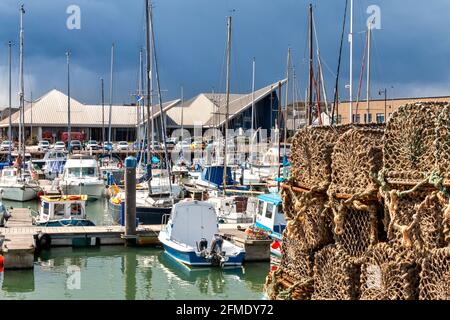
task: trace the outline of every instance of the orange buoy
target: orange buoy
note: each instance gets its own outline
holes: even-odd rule
[[[4,259],[2,255],[0,255],[0,272],[3,272],[3,267]]]
[[[275,250],[280,249],[281,245],[280,242],[276,241],[274,241],[271,246],[273,250],[274,248]]]

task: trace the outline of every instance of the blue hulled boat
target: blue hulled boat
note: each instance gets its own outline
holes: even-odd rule
[[[184,200],[174,205],[170,216],[158,238],[163,245],[166,253],[179,262],[191,266],[238,266],[242,265],[245,255],[245,250],[222,238],[219,233],[216,213],[212,205],[205,202],[190,200]]]

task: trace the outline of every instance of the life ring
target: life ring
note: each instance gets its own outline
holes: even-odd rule
[[[80,200],[81,198],[81,196],[79,195],[70,195],[69,197],[68,195],[68,200]]]
[[[123,169],[123,163],[121,162],[120,161],[117,165],[117,167],[121,169],[122,167]]]

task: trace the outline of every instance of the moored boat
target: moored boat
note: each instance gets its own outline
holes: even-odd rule
[[[39,226],[52,227],[79,226],[94,226],[95,224],[91,221],[87,219],[86,210],[86,202],[88,197],[85,195],[63,195],[59,196],[41,196],[41,204],[38,216],[34,218],[34,224]]]
[[[212,205],[208,203],[192,200],[184,200],[174,205],[170,217],[158,237],[159,241],[163,244],[166,253],[179,262],[191,266],[202,266],[206,267],[217,266],[238,266],[242,265],[245,255],[244,249],[222,238],[219,234],[217,219],[215,211]],[[210,245],[208,239],[211,241]]]

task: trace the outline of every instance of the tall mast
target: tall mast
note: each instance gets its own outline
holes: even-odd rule
[[[289,84],[290,74],[291,54],[291,48],[288,48],[287,62],[286,77],[287,78],[286,82],[285,97],[285,107],[284,128],[284,155],[286,155],[287,132],[288,116],[288,111],[289,91]]]
[[[350,0],[350,31],[349,35],[350,51],[350,72],[349,93],[350,98],[349,107],[349,113],[350,123],[353,123],[353,22],[354,18],[353,13],[354,6],[353,5],[353,0]]]
[[[278,94],[279,98],[278,107],[278,153],[278,176],[277,183],[278,191],[280,191],[280,186],[281,168],[280,158],[281,152],[281,117],[282,113],[281,109],[282,103],[282,98],[281,94],[282,86],[280,81],[278,84]]]
[[[68,95],[67,104],[67,108],[68,116],[67,114],[68,120],[68,136],[67,145],[69,153],[71,152],[71,147],[70,149],[71,141],[71,120],[70,91],[70,59],[71,53],[69,49],[66,53],[67,67],[67,97]]]
[[[370,93],[371,85],[370,81],[371,75],[371,48],[372,24],[368,22],[368,35],[367,39],[368,43],[367,45],[368,49],[367,72],[367,100],[366,119],[366,123],[370,123],[369,114],[370,116]]]
[[[111,143],[112,141],[112,117],[113,97],[113,80],[114,60],[114,50],[115,46],[113,42],[111,49],[111,57],[110,76],[110,103],[109,114],[108,133],[108,141],[106,142]]]
[[[308,125],[312,125],[313,121],[312,119],[313,97],[313,80],[314,76],[313,55],[313,23],[312,19],[313,9],[312,4],[310,4],[309,9],[309,68],[310,72],[309,77],[309,93],[308,114]]]
[[[223,176],[223,194],[226,195],[227,175],[227,149],[228,129],[229,107],[230,83],[230,70],[231,48],[231,41],[232,21],[232,17],[230,16],[228,17],[227,28],[227,59],[226,78],[227,76],[226,83],[226,111],[224,129],[225,133],[224,150]]]
[[[20,67],[19,76],[20,78],[19,83],[20,89],[19,94],[20,104],[19,106],[20,110],[19,115],[20,119],[19,128],[19,153],[23,153],[22,156],[22,160],[24,157],[25,144],[24,139],[24,131],[22,127],[23,126],[24,102],[25,104],[24,97],[24,75],[23,77],[24,71],[24,38],[23,17],[24,13],[25,15],[24,5],[21,5],[20,12],[20,54],[19,69]]]
[[[253,147],[254,149],[255,120],[255,75],[256,63],[255,58],[253,58],[252,67],[252,99],[251,120],[251,139],[250,144],[251,142],[250,155],[251,161],[253,161],[253,156],[254,152]]]
[[[184,89],[182,85],[181,87],[181,131],[182,137],[181,135],[181,140],[184,141]]]
[[[106,141],[105,140],[105,121],[104,121],[105,116],[104,111],[105,107],[104,94],[104,80],[105,79],[101,78],[101,96],[102,114],[102,142]],[[103,150],[105,149],[104,147]]]
[[[11,159],[11,153],[12,133],[12,115],[11,117],[12,109],[12,53],[11,46],[12,48],[12,43],[10,40],[8,43],[9,55],[9,59],[8,57],[9,63],[9,94],[8,98],[9,100],[9,120],[8,137],[9,143],[10,141],[9,148],[9,158],[8,160],[10,163]]]
[[[143,87],[142,83],[143,79],[142,80],[143,67],[142,69],[143,55],[142,48],[140,48],[139,53],[139,70],[138,91],[138,96],[139,98],[138,103],[136,106],[136,127],[137,125],[136,132],[136,140],[138,141],[142,140],[140,138],[140,121],[141,117],[140,115],[142,103],[142,95]]]
[[[149,23],[150,19],[149,15],[149,0],[146,0],[146,67],[147,103],[147,169],[151,169],[151,148],[153,148],[153,118],[150,111],[152,102],[151,79],[151,60],[150,31],[150,27]],[[151,126],[151,131],[149,127],[149,126]],[[145,141],[144,144],[145,147]]]
[[[158,67],[156,50],[154,38],[153,21],[152,9],[150,6],[150,25],[151,37],[152,45],[155,70],[155,74],[157,86],[158,94],[158,98],[160,113],[161,130],[162,132],[161,138],[163,139],[166,167],[168,173],[169,181],[170,194],[172,195],[171,171],[171,169],[167,147],[166,127],[165,124],[165,116],[163,111],[163,107],[161,91],[159,74]]]
[[[32,140],[33,136],[33,93],[31,90],[30,95],[30,137]]]

